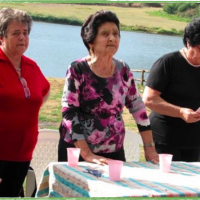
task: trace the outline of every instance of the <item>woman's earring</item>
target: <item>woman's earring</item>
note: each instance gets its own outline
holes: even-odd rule
[[[93,48],[91,47],[89,51],[90,53],[91,56],[94,52],[93,53]]]

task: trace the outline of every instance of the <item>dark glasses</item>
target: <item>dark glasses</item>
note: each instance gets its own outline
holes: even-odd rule
[[[26,98],[30,98],[30,90],[29,89],[26,81],[23,77],[19,77],[21,84],[22,84],[25,95]]]

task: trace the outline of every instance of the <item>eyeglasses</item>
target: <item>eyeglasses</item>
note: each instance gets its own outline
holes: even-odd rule
[[[30,98],[30,90],[29,89],[26,81],[23,77],[19,77],[20,80],[23,87],[23,88],[25,95],[26,98]]]

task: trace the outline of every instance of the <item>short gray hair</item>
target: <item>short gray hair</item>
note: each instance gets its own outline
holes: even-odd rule
[[[6,34],[7,28],[10,23],[14,21],[17,21],[21,23],[29,25],[28,26],[28,33],[30,33],[32,24],[32,19],[30,15],[25,11],[16,9],[8,8],[4,8],[0,10],[0,37],[3,38],[7,35]]]

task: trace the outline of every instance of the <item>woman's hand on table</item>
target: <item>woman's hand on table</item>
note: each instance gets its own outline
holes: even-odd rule
[[[158,164],[159,162],[159,157],[155,149],[155,147],[145,147],[144,150],[146,161],[150,161],[155,164]]]
[[[108,159],[104,157],[96,155],[91,152],[89,153],[88,154],[85,158],[84,156],[84,159],[85,161],[94,163],[102,165],[107,164],[108,164]]]
[[[104,157],[96,155],[93,153],[92,152],[89,147],[85,140],[80,140],[78,141],[77,141],[74,143],[76,147],[81,149],[81,152],[80,153],[83,159],[88,162],[96,163],[101,165],[108,164],[108,159]]]

